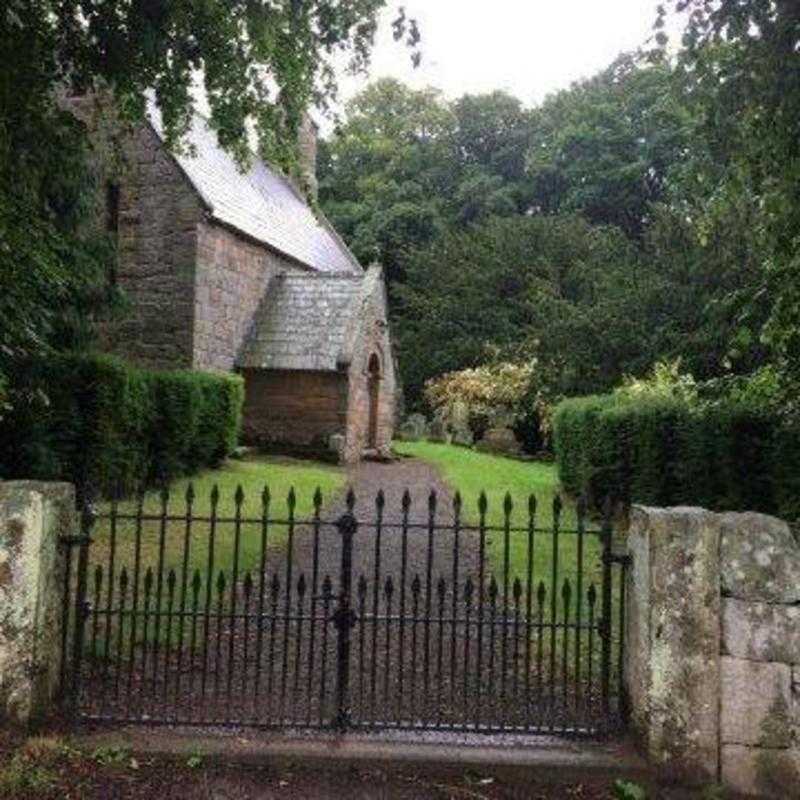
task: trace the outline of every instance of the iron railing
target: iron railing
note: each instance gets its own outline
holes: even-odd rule
[[[499,524],[491,523],[486,495],[479,497],[475,521],[465,521],[459,494],[443,510],[434,491],[419,515],[406,491],[392,514],[382,491],[367,512],[356,508],[356,497],[349,492],[339,515],[323,516],[322,496],[317,490],[309,518],[296,518],[295,492],[289,492],[285,515],[274,516],[268,489],[260,497],[260,514],[245,513],[244,491],[237,489],[231,513],[223,513],[217,488],[211,492],[207,511],[199,513],[191,485],[176,513],[165,489],[154,511],[142,496],[132,504],[113,503],[99,515],[85,511],[82,536],[66,540],[67,574],[64,586],[62,685],[69,708],[82,720],[289,728],[384,728],[597,735],[619,725],[624,717],[623,660],[625,559],[614,556],[610,516],[596,529],[587,527],[585,505],[578,502],[572,527],[561,524],[565,513],[558,496],[552,504],[550,526],[538,526],[536,498],[528,498],[522,526],[514,524],[512,499],[506,495]]]

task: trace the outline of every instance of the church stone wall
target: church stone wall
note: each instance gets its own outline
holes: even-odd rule
[[[344,433],[347,420],[347,375],[342,372],[319,372],[247,369],[242,371],[245,381],[245,401],[243,413],[243,439],[247,444],[280,450],[305,449],[321,454],[328,452],[330,436]]]
[[[115,281],[127,298],[127,308],[120,319],[107,327],[103,335],[105,348],[142,366],[153,368],[191,367],[193,362],[194,280],[197,225],[204,212],[200,202],[151,128],[143,125],[126,146],[127,171],[119,186],[118,252]]]
[[[194,364],[195,368],[229,371],[233,369],[240,350],[249,332],[255,314],[272,280],[281,272],[302,271],[293,261],[216,223],[206,221],[198,224],[197,261],[194,309]]]

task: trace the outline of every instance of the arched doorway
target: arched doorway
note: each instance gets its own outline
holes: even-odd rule
[[[378,445],[378,428],[380,385],[381,378],[380,369],[380,361],[377,354],[372,354],[368,363],[368,382],[369,404],[368,437],[367,443],[368,449],[376,449]]]

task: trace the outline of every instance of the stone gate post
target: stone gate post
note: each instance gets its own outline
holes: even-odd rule
[[[759,513],[714,513],[692,508],[660,509],[633,507],[627,541],[633,562],[629,571],[626,664],[632,723],[646,756],[664,782],[685,784],[718,783],[746,796],[800,800],[800,547],[785,522]]]
[[[631,512],[628,544],[633,563],[628,575],[626,671],[631,711],[631,723],[652,766],[665,781],[694,784],[716,782],[719,768],[720,614],[720,525],[716,515],[697,508],[658,509],[634,506]]]
[[[63,577],[64,563],[58,545],[59,535],[75,535],[75,491],[69,483],[0,482],[0,724],[28,725],[47,713],[58,687],[60,669]]]

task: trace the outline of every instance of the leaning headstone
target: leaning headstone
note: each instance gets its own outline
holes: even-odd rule
[[[399,428],[398,433],[398,438],[405,441],[418,441],[425,438],[428,432],[428,424],[426,418],[421,414],[413,414],[406,418]]]
[[[345,443],[345,435],[336,433],[329,436],[327,444],[329,452],[339,460],[343,458]]]
[[[444,421],[438,418],[434,418],[430,425],[428,436],[428,441],[439,443],[447,443],[449,439],[447,427]]]
[[[521,450],[520,446],[513,431],[509,428],[491,428],[484,435],[480,442],[475,446],[479,451],[489,453],[515,456],[520,454]]]

